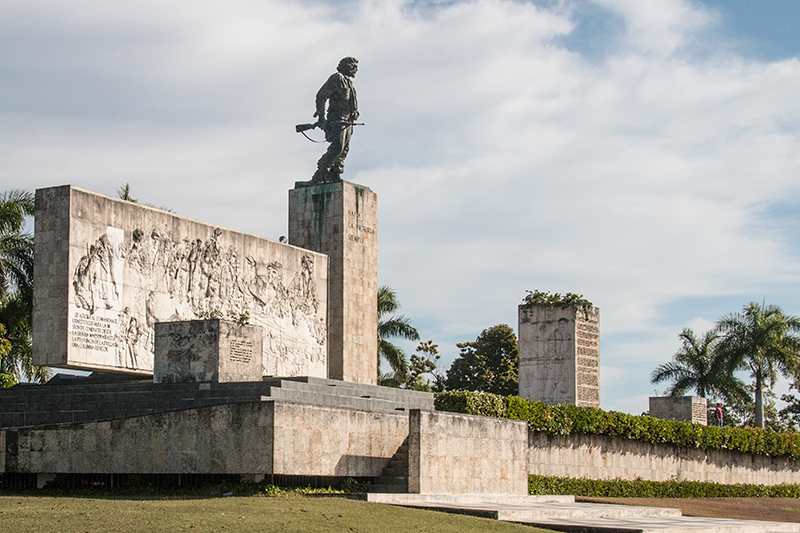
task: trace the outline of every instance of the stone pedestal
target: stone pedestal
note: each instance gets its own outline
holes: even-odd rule
[[[523,304],[519,306],[519,396],[549,404],[568,404],[593,407],[600,407],[599,374],[599,309],[594,307],[586,308],[562,307],[547,305],[534,305],[530,307]]]
[[[238,324],[216,319],[155,323],[154,383],[208,382],[238,382],[262,380],[262,328],[255,326]]]
[[[289,191],[289,244],[328,255],[328,377],[332,379],[372,384],[377,383],[377,195],[368,188],[345,181],[305,187],[297,187]]]
[[[707,425],[708,421],[707,408],[707,402],[706,398],[690,396],[668,396],[664,397],[649,397],[649,412],[652,417],[662,419],[666,419]]]

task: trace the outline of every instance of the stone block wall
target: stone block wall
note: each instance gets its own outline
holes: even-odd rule
[[[527,470],[527,423],[522,421],[431,411],[411,410],[409,417],[409,492],[426,494],[439,493],[466,494],[528,494]]]
[[[697,423],[703,425],[707,425],[708,419],[707,406],[707,402],[706,398],[690,396],[672,397],[674,396],[667,396],[663,397],[649,397],[649,415],[655,418]]]
[[[6,470],[10,472],[29,473],[145,473],[229,474],[270,472],[272,467],[272,441],[273,411],[270,404],[229,404],[219,406],[65,426],[12,430],[5,430],[5,439],[16,441],[15,453],[6,452]]]
[[[377,477],[408,435],[408,413],[375,413],[284,402],[264,401],[256,403],[238,403],[81,424],[0,431],[0,472],[31,473],[93,473],[276,474],[318,476]]]
[[[203,382],[241,382],[262,380],[262,327],[243,325],[217,319],[155,323],[154,383]]]
[[[565,437],[553,436],[537,432],[530,432],[528,437],[529,449],[528,468],[531,474],[551,476],[599,479],[612,479],[619,478],[631,480],[638,478],[655,481],[682,480],[709,481],[726,484],[744,483],[772,485],[783,483],[800,483],[800,462],[780,457],[771,457],[726,450],[713,450],[709,451],[663,444],[651,444],[633,440],[596,435],[572,435]]]
[[[290,475],[371,477],[378,476],[408,435],[409,421],[408,413],[380,413],[323,407],[301,404],[275,403],[274,453],[274,474],[292,474]]]
[[[158,322],[188,320],[209,316],[236,317],[248,314],[250,323],[264,328],[262,368],[264,375],[327,377],[327,256],[315,252],[189,219],[169,212],[68,186],[36,190],[33,332],[33,357],[35,364],[90,370],[153,374],[154,323]]]

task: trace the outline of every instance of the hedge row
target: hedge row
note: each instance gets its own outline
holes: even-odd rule
[[[725,485],[712,482],[686,481],[650,481],[639,479],[631,481],[619,479],[609,480],[594,480],[582,478],[566,478],[531,475],[529,479],[529,493],[533,495],[570,495],[590,497],[630,497],[653,498],[698,498],[721,497],[786,497],[795,498],[800,497],[800,485],[785,484],[770,486],[746,484]]]
[[[571,405],[550,405],[514,396],[503,396],[487,393],[478,393],[466,391],[450,391],[435,394],[435,405],[437,410],[495,417],[526,420],[531,430],[562,436],[573,434],[593,434],[709,450],[729,450],[771,456],[782,456],[797,460],[800,456],[800,435],[794,432],[779,433],[753,428],[735,428],[710,426],[659,419],[648,416],[636,416],[618,412]]]

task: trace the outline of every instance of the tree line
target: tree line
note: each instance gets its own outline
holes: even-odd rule
[[[669,382],[667,394],[678,397],[691,391],[710,400],[712,404],[725,403],[728,425],[746,425],[777,430],[794,430],[800,419],[800,401],[792,395],[783,395],[782,400],[789,404],[782,411],[776,408],[773,388],[779,376],[783,376],[791,381],[793,390],[800,386],[800,318],[786,314],[777,306],[750,302],[741,312],[728,314],[720,318],[714,328],[699,335],[686,327],[679,336],[683,344],[671,361],[658,366],[651,374],[651,383]],[[740,378],[742,372],[749,374],[751,382],[747,383]]]

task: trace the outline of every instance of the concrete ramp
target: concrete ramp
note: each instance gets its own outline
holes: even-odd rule
[[[414,494],[368,494],[368,501],[373,502],[462,513],[494,518],[499,520],[533,525],[548,529],[573,533],[737,533],[800,532],[800,524],[794,523],[753,521],[695,517],[684,517],[679,509],[587,503],[574,503],[574,496],[545,496]]]

